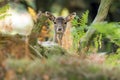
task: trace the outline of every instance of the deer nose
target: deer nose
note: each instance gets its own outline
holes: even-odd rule
[[[57,31],[58,33],[62,33],[63,31],[63,29],[62,28],[58,28]]]
[[[58,31],[62,31],[62,28],[59,28]]]

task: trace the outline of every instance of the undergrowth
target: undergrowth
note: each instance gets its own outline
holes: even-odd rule
[[[96,31],[92,38],[90,42],[88,42],[89,44],[89,51],[87,52],[101,52],[112,53],[116,53],[117,49],[119,49],[120,45],[120,35],[119,37],[120,31],[120,23],[118,22],[109,22],[111,23],[106,22],[96,23],[89,25],[88,24],[88,19],[89,11],[87,11],[81,15],[81,17],[80,19],[77,15],[76,17],[72,22],[73,26],[72,29],[73,43],[73,47],[76,51],[79,47],[79,44],[80,40],[86,33],[90,26],[91,27],[96,29]]]
[[[19,60],[9,59],[4,62],[4,69],[6,72],[2,78],[0,77],[1,80],[5,80],[4,79],[8,80],[12,78],[14,80],[20,80],[24,79],[29,80],[47,80],[45,79],[52,80],[85,80],[119,80],[120,77],[118,73],[120,72],[120,70],[119,66],[109,66],[103,63],[99,64],[100,63],[95,63],[88,59],[89,58],[82,59],[78,56],[73,56],[71,55],[63,56],[54,55],[48,59],[37,59],[37,58],[34,60],[25,60],[27,59]],[[108,58],[108,61],[111,61],[113,58],[112,56]],[[116,59],[115,56],[114,57],[114,59]],[[118,60],[118,56],[116,56],[117,58]],[[107,63],[108,64],[110,62],[107,62]],[[13,74],[8,74],[11,73]],[[8,76],[10,77],[7,77]]]
[[[85,34],[88,27],[87,28],[88,18],[89,11],[86,11],[86,12],[82,14],[81,18],[77,16],[76,17],[72,22],[73,27],[72,28],[73,44],[74,49],[77,49],[78,48],[78,44],[80,40],[81,37]]]
[[[102,34],[106,36],[105,37],[109,38],[111,42],[115,43],[115,44],[120,46],[120,34],[119,36],[120,32],[120,24],[116,22],[109,23],[105,22],[101,22],[103,23],[97,23],[93,25],[94,29],[95,27],[97,31]]]

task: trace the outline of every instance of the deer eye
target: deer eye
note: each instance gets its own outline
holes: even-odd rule
[[[56,22],[53,23],[56,24]]]
[[[63,23],[66,24],[67,24],[67,22]]]

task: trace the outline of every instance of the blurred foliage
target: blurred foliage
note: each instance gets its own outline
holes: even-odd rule
[[[50,43],[46,44],[50,46],[46,46],[38,44],[37,44],[33,46],[33,45],[30,46],[31,50],[31,53],[35,55],[35,56],[39,58],[44,58],[42,57],[47,58],[48,58],[52,56],[53,55],[64,55],[68,53],[66,50],[61,47],[57,45],[51,45]]]
[[[100,23],[96,23],[92,25],[88,26],[88,15],[89,11],[86,11],[81,17],[80,19],[77,15],[76,20],[75,18],[72,22],[73,26],[72,30],[73,42],[73,46],[76,50],[77,49],[79,45],[78,46],[80,38],[85,35],[86,32],[89,28],[90,27],[94,28],[98,31],[94,34],[93,39],[89,44],[89,51],[92,52],[90,51],[96,52],[94,51],[99,52],[107,52],[109,53],[116,52],[120,45],[120,35],[119,37],[120,32],[118,31],[120,31],[119,22],[113,22],[109,23],[105,22]]]
[[[73,28],[72,26],[72,30],[73,42],[73,46],[76,50],[78,47],[79,41],[81,37],[85,34],[88,27],[87,28],[88,18],[89,11],[87,11],[83,13],[80,19],[78,16],[72,21]]]
[[[112,54],[108,56],[106,61],[104,62],[110,66],[120,66],[120,52],[117,54]]]
[[[37,22],[36,22],[32,32],[34,32],[39,33],[43,25],[46,25],[46,22],[48,18],[43,14],[41,13],[37,20]]]
[[[6,17],[4,16],[8,16],[11,15],[6,13],[6,12],[9,8],[9,5],[8,4],[6,5],[5,6],[0,8],[0,19],[2,19]]]
[[[36,44],[39,39],[37,38],[41,38],[44,39],[46,35],[46,33],[42,33],[42,30],[44,30],[43,26],[44,27],[46,28],[44,29],[48,28],[49,24],[49,22],[47,22],[48,18],[44,15],[45,14],[41,12],[37,13],[40,15],[38,15],[33,28],[32,31],[31,35],[30,36],[30,42],[32,45],[36,45]],[[46,32],[46,31],[47,30],[43,31]],[[43,36],[40,36],[41,35]],[[40,39],[40,41],[41,41],[41,40]]]
[[[102,48],[102,42],[103,36],[102,38],[103,35],[98,33],[98,34],[95,35],[93,41],[94,47],[96,50],[97,52],[98,50],[98,49]]]
[[[120,34],[119,36],[120,32],[120,24],[116,22],[111,23],[103,22],[101,23],[97,23],[93,25],[92,25],[95,29],[96,27],[96,29],[98,32],[103,34],[106,38],[110,39],[110,41],[114,43],[119,46],[120,46]]]
[[[3,2],[5,0],[0,0],[0,2]]]
[[[70,80],[116,80],[114,79],[119,80],[120,77],[118,73],[120,72],[120,70],[119,65],[117,68],[114,64],[114,66],[110,66],[106,65],[103,63],[95,63],[91,61],[91,60],[87,58],[85,59],[81,59],[80,57],[76,56],[57,56],[53,55],[51,58],[47,59],[42,59],[28,60],[22,59],[24,60],[9,59],[4,62],[4,68],[5,72],[3,72],[3,76],[0,77],[1,79],[2,80],[6,79],[9,80],[12,78],[14,80],[20,80],[24,79],[29,80],[65,80],[63,79]],[[96,57],[98,56],[93,56]],[[19,63],[21,64],[18,64]],[[3,77],[4,76],[6,77]]]
[[[78,16],[81,16],[84,11],[89,10],[89,23],[92,22],[92,21],[95,17],[97,13],[98,8],[101,0],[96,0],[98,1],[94,0],[89,0],[91,1],[87,0],[36,0],[35,3],[36,3],[37,11],[41,10],[41,11],[45,12],[43,11],[48,11],[59,14],[60,15],[62,10],[65,8],[71,13],[73,12],[77,12]],[[111,6],[106,20],[109,21],[120,21],[119,14],[120,16],[119,10],[120,12],[119,8],[120,10],[120,6],[119,3],[120,5],[120,0],[115,0],[112,4]]]

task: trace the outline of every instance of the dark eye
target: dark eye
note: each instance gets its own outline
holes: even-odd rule
[[[67,22],[63,23],[66,24],[67,24]]]
[[[53,23],[56,24],[56,22]]]

